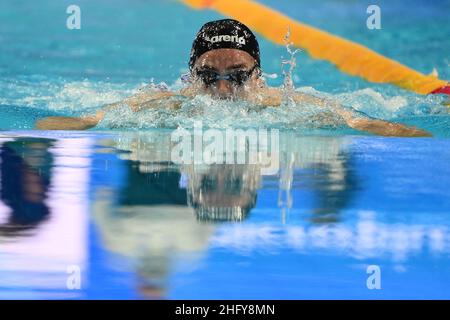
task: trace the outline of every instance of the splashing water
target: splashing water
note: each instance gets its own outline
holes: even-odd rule
[[[281,63],[282,65],[282,72],[284,79],[282,87],[283,97],[283,101],[293,103],[292,96],[294,93],[295,89],[292,77],[293,72],[296,66],[296,61],[295,56],[301,49],[292,49],[293,44],[290,40],[291,32],[289,26],[287,32],[284,38],[285,45],[287,52],[290,56],[289,60],[282,59]],[[286,70],[286,65],[288,67]]]
[[[384,119],[389,119],[418,126],[440,136],[450,136],[448,128],[450,123],[449,109],[445,104],[445,97],[437,95],[420,96],[404,91],[390,91],[394,94],[386,94],[389,90],[381,92],[371,88],[335,94],[318,91],[311,87],[294,88],[293,80],[296,64],[296,54],[300,51],[292,47],[289,29],[285,37],[286,49],[290,59],[282,59],[281,65],[283,82],[279,89],[282,91],[282,103],[280,107],[266,107],[243,101],[216,100],[206,95],[199,95],[191,99],[180,96],[176,96],[166,101],[155,104],[154,108],[132,112],[128,106],[124,105],[107,114],[98,128],[102,130],[117,129],[138,130],[160,128],[192,127],[195,121],[201,121],[205,127],[220,128],[238,127],[242,128],[259,127],[301,130],[326,129],[326,134],[331,134],[356,133],[348,128],[343,120],[335,115],[330,108],[293,102],[292,96],[297,93],[307,94],[336,100],[344,105],[369,116]],[[121,84],[87,80],[70,82],[34,76],[30,78],[5,79],[0,84],[0,91],[7,93],[0,97],[0,104],[9,113],[0,122],[1,129],[25,129],[32,128],[35,120],[50,115],[78,116],[93,113],[103,105],[121,100],[140,91],[156,92],[163,91],[178,91],[189,84],[189,79],[181,78],[170,84],[154,82],[134,84]],[[167,109],[167,104],[179,103],[179,110]],[[273,78],[278,76],[263,73],[264,77]]]
[[[448,110],[438,103],[439,97],[419,97],[412,95],[385,97],[380,93],[370,88],[348,93],[333,95],[317,91],[309,87],[305,87],[296,89],[293,82],[293,77],[296,66],[296,54],[302,50],[293,48],[293,44],[290,40],[291,32],[288,28],[285,38],[285,47],[290,59],[281,59],[281,72],[283,76],[283,82],[280,88],[282,95],[282,103],[280,107],[267,107],[255,105],[244,101],[237,101],[217,100],[205,95],[198,95],[192,99],[177,97],[170,99],[167,103],[178,101],[182,107],[176,111],[166,108],[165,102],[156,107],[137,113],[133,113],[125,106],[108,115],[101,123],[101,128],[135,128],[139,129],[167,127],[172,128],[180,127],[191,128],[195,122],[201,121],[205,127],[218,128],[240,127],[244,128],[257,127],[268,127],[284,129],[342,129],[346,128],[345,120],[335,115],[329,107],[296,103],[292,98],[295,94],[300,93],[329,98],[339,101],[345,106],[349,106],[363,116],[367,115],[387,119],[428,114],[448,114]],[[168,90],[178,91],[182,85],[190,84],[186,76],[178,80],[176,84]],[[264,77],[274,78],[278,75],[263,74]],[[422,104],[424,108],[417,108],[418,104]]]
[[[274,127],[286,129],[317,128],[335,128],[344,126],[345,122],[341,118],[330,115],[331,110],[325,107],[297,103],[291,98],[296,92],[293,82],[292,75],[296,66],[296,60],[295,55],[301,50],[292,48],[293,44],[290,40],[290,29],[288,29],[285,39],[286,49],[290,59],[281,61],[281,69],[284,80],[280,88],[282,92],[282,103],[280,107],[268,107],[255,105],[245,101],[216,100],[206,95],[198,95],[192,99],[183,98],[179,96],[164,102],[160,102],[154,108],[143,110],[138,113],[133,113],[125,106],[115,110],[106,116],[99,126],[103,128],[138,128],[136,129],[166,127],[173,128],[180,127],[191,128],[195,122],[201,121],[205,127],[218,128],[240,127],[245,128],[256,127]],[[166,106],[176,101],[181,105],[180,109],[175,111]],[[177,84],[189,84],[189,78],[184,74]],[[278,75],[262,74],[266,77],[274,78]],[[170,88],[175,91],[180,88]]]

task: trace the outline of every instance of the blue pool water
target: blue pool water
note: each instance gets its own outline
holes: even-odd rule
[[[389,85],[374,84],[343,74],[326,62],[313,60],[304,52],[299,53],[293,79],[297,90],[333,98],[371,116],[415,125],[433,133],[434,138],[388,138],[369,136],[336,123],[330,128],[304,121],[310,111],[296,108],[242,113],[238,106],[217,104],[203,97],[176,114],[159,111],[131,115],[124,109],[107,116],[97,129],[84,132],[49,132],[32,130],[35,120],[49,115],[79,115],[92,112],[102,105],[125,98],[151,82],[179,88],[179,76],[187,71],[187,60],[193,36],[204,22],[222,17],[214,11],[195,11],[176,1],[77,0],[82,12],[82,30],[66,29],[66,9],[73,1],[0,1],[0,169],[0,299],[82,298],[255,299],[346,298],[369,299],[425,298],[448,299],[450,243],[450,119],[443,95],[420,96]],[[382,11],[382,31],[368,30],[365,26],[367,1],[262,1],[266,5],[307,23],[362,44],[428,75],[435,68],[441,79],[449,79],[449,1],[378,1]],[[171,162],[171,137],[178,124],[188,127],[194,119],[223,130],[231,126],[279,129],[278,169],[274,172],[263,172],[258,165],[236,165],[183,166]],[[287,57],[286,50],[259,37],[264,71],[279,77],[266,79],[271,86],[281,85],[281,59]],[[368,289],[368,266],[380,267],[381,289]],[[230,216],[231,208],[245,207],[243,216]],[[70,285],[78,270],[81,278],[80,289]],[[202,106],[207,113],[191,114]],[[221,181],[226,181],[226,193],[221,192]]]

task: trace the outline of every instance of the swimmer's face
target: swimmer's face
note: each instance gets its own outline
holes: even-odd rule
[[[187,171],[189,179],[192,183],[190,191],[192,192],[195,202],[202,206],[209,207],[246,207],[254,200],[259,183],[260,173],[258,166],[254,165],[227,165],[213,165],[209,166],[208,171],[204,172]]]
[[[259,77],[255,59],[246,52],[235,49],[216,49],[207,52],[200,56],[194,65],[193,74],[196,84],[201,92],[223,99],[245,98],[258,84]]]
[[[202,196],[200,201],[203,206],[220,207],[246,207],[251,201],[255,190],[249,189],[244,178],[238,174],[239,175],[233,175],[225,169],[224,172],[217,172],[213,174],[204,175],[201,179],[201,183],[200,188]]]

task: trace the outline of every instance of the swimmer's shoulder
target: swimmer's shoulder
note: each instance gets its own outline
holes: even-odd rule
[[[183,88],[179,91],[179,95],[189,98],[194,98],[196,95],[198,90],[196,89],[192,86],[188,86]]]
[[[267,87],[261,87],[257,95],[260,99],[260,103],[265,106],[280,106],[283,98],[283,93],[281,88],[274,87],[270,87],[266,86]],[[321,106],[325,104],[327,100],[326,99],[309,94],[305,93],[298,92],[294,92],[291,97],[295,102],[300,103],[307,103],[315,105]]]
[[[130,107],[133,111],[138,111],[144,109],[161,106],[160,102],[176,96],[193,97],[194,95],[194,91],[191,87],[184,88],[178,91],[161,90],[157,90],[153,87],[145,86],[137,92],[131,96],[127,98],[125,98],[122,102]],[[182,103],[169,103],[167,107],[176,109]]]
[[[264,106],[269,106],[276,107],[281,105],[282,96],[280,88],[272,87],[265,86],[260,88],[259,89],[255,95],[255,102]]]

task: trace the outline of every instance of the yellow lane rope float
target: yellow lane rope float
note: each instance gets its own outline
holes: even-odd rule
[[[213,9],[224,15],[240,21],[244,23],[267,39],[277,44],[284,44],[284,39],[288,26],[291,31],[291,40],[295,46],[305,49],[313,58],[326,60],[336,65],[341,71],[351,75],[358,76],[375,83],[389,83],[420,94],[439,93],[450,94],[450,87],[447,81],[441,80],[433,75],[425,75],[401,64],[391,59],[385,57],[364,46],[294,20],[266,6],[251,0],[180,0],[194,9]]]

